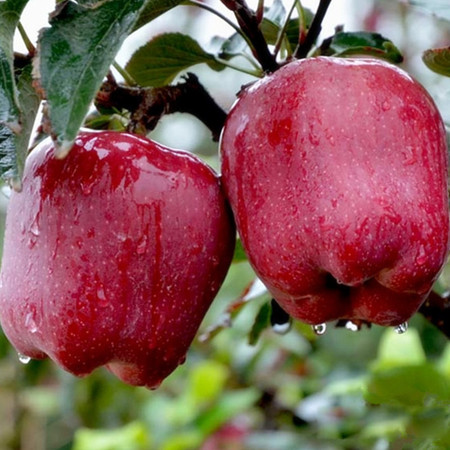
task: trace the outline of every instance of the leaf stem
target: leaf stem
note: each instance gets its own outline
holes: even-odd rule
[[[184,2],[184,5],[189,6],[195,6],[203,9],[217,16],[231,27],[246,41],[250,48],[252,48],[253,44],[244,32],[233,22],[224,15],[212,7],[207,4],[200,2],[197,0],[188,0]]]
[[[320,0],[320,2],[315,15],[308,32],[304,41],[297,49],[295,53],[295,57],[299,59],[306,57],[313,46],[320,33],[321,29],[321,25],[330,4],[332,0]]]
[[[254,70],[246,69],[240,66],[235,65],[226,60],[223,59],[215,56],[214,59],[219,63],[225,66],[243,73],[251,75],[259,78],[263,75],[262,74],[261,70]]]
[[[283,26],[280,31],[277,37],[277,40],[275,44],[274,53],[273,52],[275,58],[277,56],[282,44],[283,40],[285,37],[286,30],[291,17],[297,3],[297,0],[294,0],[292,4],[291,8],[285,19]]]
[[[36,51],[35,47],[29,38],[21,22],[20,23],[19,21],[17,26],[21,37],[25,45],[30,56],[34,56]]]
[[[137,86],[137,83],[129,73],[121,66],[115,61],[114,61],[112,65],[123,78],[129,86]]]

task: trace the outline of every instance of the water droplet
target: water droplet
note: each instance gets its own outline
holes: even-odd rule
[[[40,228],[38,218],[38,216],[36,216],[31,225],[29,230],[32,235],[36,237],[38,237],[40,234]]]
[[[409,323],[405,322],[394,327],[394,331],[398,334],[402,334],[406,332],[408,329],[408,324]]]
[[[25,320],[25,328],[31,333],[36,333],[38,329],[37,325],[35,321],[35,315],[34,311],[31,311],[27,313]]]
[[[277,323],[272,325],[272,328],[274,332],[278,334],[283,335],[288,333],[292,327],[292,321],[290,320],[286,322],[281,324],[279,324]]]
[[[317,335],[321,335],[325,334],[327,327],[326,323],[320,323],[322,324],[317,324],[312,326],[312,328],[315,334]]]
[[[97,289],[97,296],[100,306],[104,307],[108,306],[109,302],[108,298],[106,296],[105,291],[103,285],[100,285]]]
[[[148,239],[146,235],[145,235],[141,237],[141,238],[138,242],[136,250],[136,253],[140,255],[144,254],[147,249],[148,241]]]
[[[31,361],[31,357],[25,355],[20,353],[18,353],[18,358],[21,364],[27,364]]]
[[[416,258],[416,264],[420,266],[424,265],[427,261],[427,257],[426,252],[424,246],[421,246],[419,250],[419,252]]]
[[[389,102],[388,101],[384,101],[382,104],[382,109],[383,111],[387,111],[390,110],[391,106]]]
[[[346,322],[345,327],[348,330],[355,332],[360,330],[360,326],[357,324],[349,320],[349,321]]]

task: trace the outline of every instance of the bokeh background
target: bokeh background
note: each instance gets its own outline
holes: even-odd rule
[[[375,326],[355,333],[345,329],[329,327],[324,335],[318,336],[306,325],[294,322],[289,330],[266,328],[256,342],[252,342],[252,328],[256,318],[270,299],[246,261],[233,265],[190,350],[186,363],[174,372],[156,391],[126,386],[101,368],[83,380],[59,370],[51,361],[33,361],[23,364],[0,330],[0,449],[41,450],[121,450],[148,449],[177,450],[200,449],[258,450],[325,449],[419,449],[450,448],[449,422],[450,346],[443,335],[418,314],[413,318],[406,333],[398,335],[392,330]],[[450,122],[450,79],[431,73],[421,61],[422,52],[428,48],[448,46],[450,42],[450,7],[448,0],[416,1],[334,0],[324,21],[321,39],[333,34],[335,27],[343,24],[346,31],[368,30],[378,32],[393,40],[405,56],[403,66],[430,91],[449,126]],[[127,39],[116,60],[123,66],[133,51],[154,35],[168,31],[180,31],[195,37],[206,49],[215,35],[228,36],[234,31],[215,16],[199,8],[181,6],[159,18]],[[204,126],[190,116],[175,114],[164,118],[150,137],[167,145],[195,152],[218,169],[217,146]],[[253,79],[232,69],[216,73],[201,65],[192,69],[222,107],[228,110],[241,86]],[[30,0],[21,20],[31,40],[36,40],[39,29],[47,25],[48,14],[54,9],[54,0]],[[0,197],[1,239],[7,205],[7,188]],[[206,2],[232,18],[218,0]],[[318,1],[303,1],[303,5],[315,11]],[[445,292],[447,271],[437,288]],[[25,51],[18,36],[15,50]],[[282,2],[288,9],[290,0]]]

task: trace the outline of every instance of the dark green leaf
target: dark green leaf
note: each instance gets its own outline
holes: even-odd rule
[[[249,344],[254,345],[256,344],[261,334],[270,324],[271,310],[271,306],[270,302],[268,302],[263,304],[258,313],[249,335]]]
[[[364,55],[382,58],[394,63],[402,62],[403,58],[400,52],[391,41],[385,38],[381,35],[377,33],[363,32],[337,32],[332,39],[328,51],[323,54],[341,56]]]
[[[427,67],[438,74],[450,77],[450,47],[444,47],[446,48],[430,49],[424,52],[422,58]]]
[[[134,31],[145,25],[157,17],[168,11],[181,3],[184,0],[148,0],[135,25],[133,31]]]
[[[128,35],[139,15],[145,0],[111,0],[95,8],[86,8],[68,1],[51,20],[51,28],[47,28],[41,33],[40,46],[40,69],[41,83],[45,91],[49,105],[50,120],[60,156],[64,156],[69,151],[97,91],[123,41]]]
[[[135,52],[126,66],[126,70],[140,86],[150,86],[154,87],[167,85],[183,70],[200,63],[216,64],[214,56],[202,49],[198,43],[189,36],[179,33],[166,33],[156,37]]]
[[[9,0],[0,4],[0,170],[3,177],[7,179],[12,179],[17,181],[20,176],[20,170],[17,159],[17,145],[16,138],[21,132],[22,119],[14,72],[14,61],[13,44],[14,34],[21,14],[28,0]]]

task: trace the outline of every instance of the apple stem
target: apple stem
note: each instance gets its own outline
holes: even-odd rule
[[[313,46],[319,35],[321,30],[321,25],[331,2],[331,0],[320,0],[320,2],[315,15],[311,24],[310,28],[302,45],[299,45],[295,53],[295,57],[299,59],[305,58],[308,54]]]
[[[184,77],[184,81],[175,85],[153,88],[142,88],[126,86],[117,83],[114,77],[110,72],[96,97],[96,105],[100,107],[122,109],[128,110],[131,114],[131,119],[128,126],[128,131],[140,134],[146,134],[155,128],[159,120],[163,115],[178,112],[190,113],[199,119],[211,130],[214,141],[218,140],[226,118],[226,113],[214,100],[200,83],[196,75],[189,73]]]

